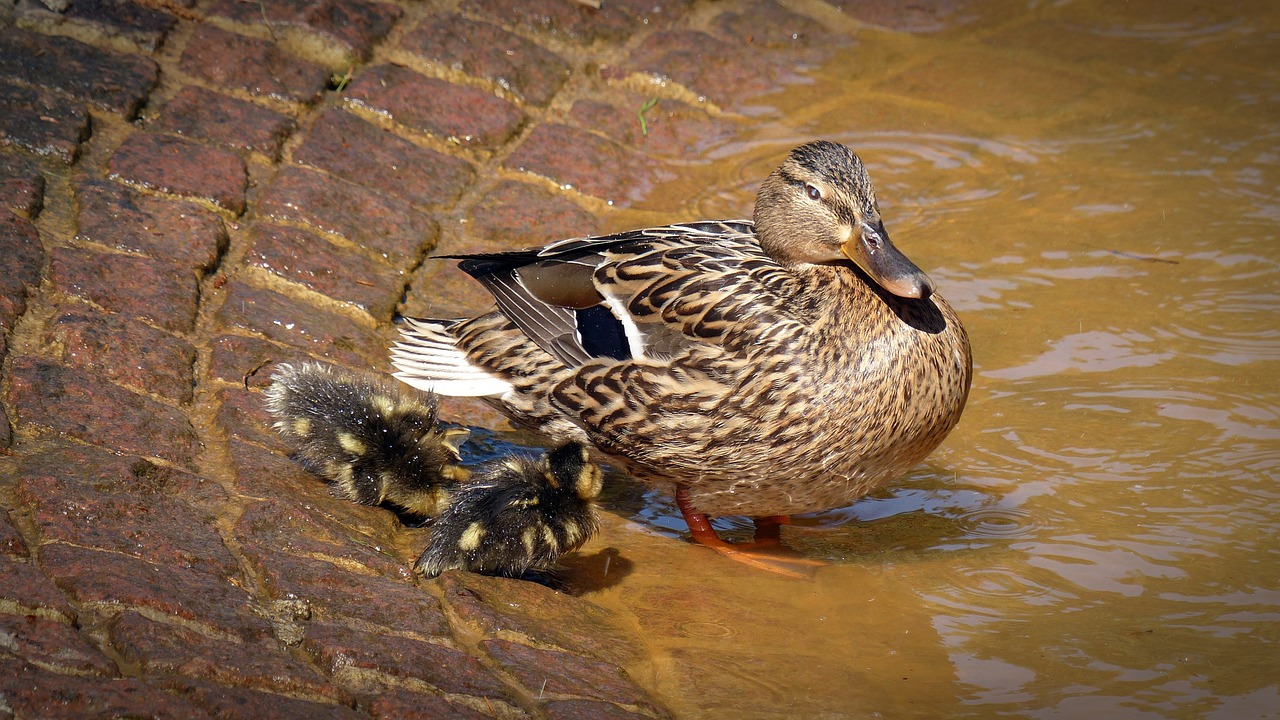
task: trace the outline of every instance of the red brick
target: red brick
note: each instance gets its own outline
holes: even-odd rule
[[[544,650],[499,639],[481,641],[481,646],[500,666],[533,692],[578,696],[618,703],[654,707],[653,699],[645,691],[633,682],[623,669],[613,664],[584,658],[570,653]]]
[[[19,718],[89,719],[94,718],[163,718],[167,720],[209,720],[209,715],[191,704],[188,700],[165,692],[134,678],[107,678],[57,674],[18,659],[0,658],[0,697],[4,698],[6,706]]]
[[[363,70],[344,92],[348,103],[368,108],[386,116],[405,127],[455,141],[464,146],[496,149],[508,140],[524,121],[525,115],[516,105],[489,92],[423,76],[399,65],[381,65]]]
[[[261,197],[258,210],[263,216],[287,223],[301,222],[322,231],[338,235],[385,258],[398,268],[406,269],[415,265],[433,245],[438,234],[438,226],[424,213],[407,207],[404,203],[360,186],[297,167],[282,169]]]
[[[972,4],[966,0],[915,0],[907,5],[893,0],[834,0],[830,3],[839,11],[860,21],[900,32],[915,33],[933,33],[960,26],[971,22],[978,16],[974,13],[965,11],[971,9]]]
[[[486,714],[462,705],[449,702],[439,695],[415,692],[400,688],[393,688],[378,691],[369,702],[368,712],[377,720],[483,720],[494,717],[492,713]]]
[[[249,641],[256,641],[271,637],[270,624],[255,615],[250,605],[251,598],[238,578],[223,576],[170,564],[154,564],[128,555],[61,544],[50,544],[40,549],[40,566],[75,602],[99,605],[126,605],[174,616],[194,625],[219,633]]]
[[[232,437],[229,442],[232,471],[234,475],[235,491],[246,498],[261,499],[277,499],[294,503],[307,503],[321,512],[343,512],[354,504],[333,497],[321,479],[305,470],[297,463],[288,457],[286,448],[279,451],[264,449]]]
[[[12,524],[7,514],[0,512],[0,557],[27,562],[30,556],[28,549],[20,534]]]
[[[137,133],[126,139],[109,161],[111,177],[170,194],[210,201],[238,215],[244,211],[247,171],[243,158],[230,151],[206,146],[174,136],[150,133]]]
[[[407,283],[407,278],[403,272],[356,249],[340,247],[301,229],[259,224],[250,232],[251,244],[245,255],[246,263],[339,301],[346,302],[362,309],[381,322],[389,321]]]
[[[221,403],[216,418],[218,424],[230,437],[237,438],[261,445],[273,451],[284,453],[289,451],[293,448],[272,428],[275,418],[266,411],[264,395],[256,392],[251,392],[242,388],[227,388],[219,392]]]
[[[732,121],[712,117],[699,110],[675,101],[661,100],[644,112],[645,126],[641,126],[639,112],[650,99],[629,93],[619,93],[613,103],[585,100],[576,101],[570,111],[569,118],[575,125],[603,134],[625,146],[640,149],[643,153],[683,159],[704,158],[711,149],[732,139],[740,131]]]
[[[638,29],[669,23],[677,19],[690,4],[689,0],[613,0],[601,4],[599,8],[588,7],[585,3],[570,2],[513,3],[502,0],[465,0],[460,7],[464,11],[505,26],[514,26],[581,43],[590,43],[598,41],[620,42]]]
[[[195,348],[188,342],[143,324],[113,314],[84,309],[70,309],[60,312],[47,329],[45,338],[58,349],[60,360],[66,365],[98,373],[115,383],[182,403],[191,402],[194,387],[193,368],[196,357]]]
[[[164,686],[191,701],[219,720],[296,720],[301,717],[310,720],[367,720],[368,716],[341,705],[291,698],[276,693],[281,691],[274,688],[267,692],[238,687],[232,687],[191,679],[172,677],[159,682]]]
[[[386,339],[373,330],[345,316],[323,310],[272,291],[254,288],[234,279],[226,286],[227,294],[217,317],[223,329],[240,328],[259,333],[267,339],[301,349],[314,356],[330,359],[354,367],[374,365],[381,368],[386,365]]]
[[[128,0],[75,0],[61,13],[50,12],[43,4],[27,3],[21,9],[25,21],[55,28],[63,24],[76,25],[114,37],[124,37],[136,44],[141,51],[152,54],[158,48],[176,23],[175,18],[167,13],[144,7]]]
[[[345,672],[351,670],[374,671],[395,678],[421,681],[445,693],[480,697],[505,702],[510,691],[486,669],[475,657],[443,645],[387,635],[376,635],[341,626],[314,622],[307,625],[303,648],[324,670],[366,690],[375,690],[383,684],[366,682],[364,677],[355,677]]]
[[[6,638],[6,648],[22,659],[70,674],[113,676],[119,675],[115,664],[84,639],[78,631],[69,625],[30,615],[25,616],[0,614],[0,637]]]
[[[736,3],[715,19],[713,26],[722,34],[746,43],[757,49],[818,52],[802,52],[801,57],[813,61],[825,56],[838,47],[851,44],[852,38],[828,30],[820,23],[808,17],[791,11],[773,0],[750,0],[742,3]]]
[[[557,55],[494,24],[449,15],[427,17],[402,40],[402,47],[422,58],[448,68],[457,68],[470,75],[485,79],[536,105],[546,105],[568,78],[570,66]]]
[[[17,216],[6,210],[0,209],[0,256],[5,259],[5,272],[0,274],[0,336],[7,335],[16,319],[26,310],[26,296],[38,286],[45,255],[36,227],[31,221]]]
[[[29,562],[5,557],[0,559],[0,608],[5,612],[39,617],[66,624],[74,622],[78,614],[69,604],[61,591],[37,566]]]
[[[187,628],[154,621],[133,611],[125,611],[112,620],[108,628],[111,643],[127,662],[135,664],[146,674],[174,674],[233,686],[269,691],[315,700],[350,702],[345,694],[305,664],[295,659],[273,642],[254,642],[250,644],[214,639]]]
[[[209,15],[225,17],[246,24],[267,24],[271,27],[292,26],[340,43],[358,58],[366,57],[374,43],[381,39],[401,16],[403,11],[391,3],[356,0],[275,0],[261,3],[247,3],[240,0],[213,0],[208,9]]]
[[[566,198],[534,185],[513,181],[502,181],[484,194],[468,213],[468,234],[484,244],[495,243],[494,250],[506,250],[545,244],[550,241],[593,234],[599,229],[599,222],[594,215]]]
[[[79,157],[80,145],[90,136],[90,118],[82,103],[36,89],[19,87],[0,83],[0,147],[12,146],[43,156],[52,157],[69,166]]]
[[[194,326],[198,300],[198,288],[194,271],[166,260],[64,247],[53,249],[50,265],[49,278],[56,287],[64,292],[89,301],[107,310],[146,320],[172,331],[189,331]]]
[[[127,55],[95,47],[67,37],[46,35],[7,28],[0,31],[0,77],[27,83],[33,80],[41,87],[63,93],[132,119],[158,81],[158,68],[154,61],[137,55]]]
[[[537,174],[577,190],[624,206],[634,204],[646,197],[658,183],[675,178],[677,174],[657,161],[634,152],[615,143],[580,129],[558,124],[545,124],[537,127],[506,160],[505,167]]]
[[[116,249],[174,261],[192,269],[207,270],[212,268],[227,245],[228,237],[224,224],[217,214],[191,203],[160,198],[135,191],[115,182],[89,180],[78,187],[79,223],[78,239]]]
[[[236,149],[262,153],[274,160],[278,160],[282,144],[294,129],[294,121],[289,117],[256,105],[195,87],[185,87],[166,104],[159,119],[154,125],[156,129],[180,135],[213,142]]]
[[[198,437],[185,416],[155,401],[113,385],[93,373],[65,367],[43,359],[25,357],[12,360],[9,399],[19,422],[45,426],[80,440],[105,447],[143,454],[151,454],[190,467],[202,447]]]
[[[43,207],[45,180],[39,165],[31,161],[17,157],[7,156],[0,163],[0,209],[6,208],[18,211],[30,217],[36,217]]]
[[[307,141],[294,153],[295,160],[330,172],[342,178],[397,195],[407,200],[429,206],[446,205],[456,200],[475,175],[467,161],[423,148],[341,110],[331,108],[318,118]]]
[[[549,720],[639,720],[651,718],[655,715],[634,712],[606,702],[586,700],[558,700],[549,702],[542,706],[543,711]],[[660,713],[659,717],[669,717],[664,713]]]
[[[428,638],[448,638],[448,626],[437,600],[408,582],[354,573],[327,562],[275,552],[260,545],[245,543],[243,547],[247,557],[273,597],[303,600],[311,608],[313,620],[378,626],[394,633],[409,633]]]
[[[204,22],[196,27],[179,62],[183,71],[219,87],[247,90],[251,94],[306,104],[315,102],[328,83],[330,73],[323,67],[288,54],[270,42],[227,32]],[[256,11],[258,4],[247,4]]]
[[[213,340],[209,370],[210,376],[242,386],[262,390],[271,384],[271,377],[279,364],[303,362],[312,358],[294,349],[285,347],[261,339],[234,335],[221,335]]]
[[[539,584],[451,571],[437,580],[445,602],[453,614],[488,638],[504,633],[518,633],[539,646],[570,650],[621,665],[641,661],[644,655],[620,619],[609,611],[586,600],[556,592]]]
[[[239,567],[221,540],[211,508],[222,503],[226,492],[211,481],[155,465],[140,458],[123,456],[79,445],[23,458],[15,477],[14,498],[24,507],[42,542],[61,542],[127,554],[149,561],[231,577]]]
[[[781,52],[776,57],[741,40],[727,40],[694,30],[673,30],[654,33],[645,39],[633,52],[630,62],[632,68],[658,77],[669,78],[723,107],[741,111],[751,109],[751,101],[765,94],[776,91],[787,81],[799,81],[794,72],[794,59]]]

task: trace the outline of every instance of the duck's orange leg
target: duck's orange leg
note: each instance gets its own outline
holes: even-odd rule
[[[788,551],[780,545],[780,526],[789,523],[788,516],[771,516],[754,519],[756,526],[755,540],[751,543],[733,544],[721,539],[712,527],[708,516],[694,509],[683,486],[677,485],[675,495],[677,505],[690,529],[693,541],[714,550],[727,558],[764,570],[792,578],[807,579],[812,576],[813,568],[821,563],[795,555],[787,555]]]

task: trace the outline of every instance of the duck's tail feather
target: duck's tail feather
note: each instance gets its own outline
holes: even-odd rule
[[[399,341],[391,347],[391,360],[397,371],[393,375],[405,383],[419,389],[448,396],[467,397],[501,396],[512,390],[511,383],[472,363],[465,352],[456,345],[457,341],[449,330],[462,321],[446,320],[429,320],[406,318]]]

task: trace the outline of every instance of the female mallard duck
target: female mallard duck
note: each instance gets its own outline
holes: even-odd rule
[[[933,282],[889,241],[866,169],[851,149],[822,140],[797,147],[764,182],[756,200],[754,221],[697,222],[557,242],[539,249],[465,256],[459,266],[493,293],[498,310],[469,320],[408,320],[392,355],[401,381],[446,395],[483,397],[515,420],[556,440],[588,443],[643,482],[671,488],[696,541],[748,562],[762,562],[716,537],[706,514],[739,514],[759,518],[827,509],[848,504],[920,463],[959,421],[971,381],[969,340],[953,310],[934,290]],[[778,517],[758,524],[760,540],[776,540]]]
[[[429,544],[415,568],[429,579],[448,569],[461,569],[482,574],[515,577],[548,570],[562,554],[576,550],[596,532],[598,525],[593,505],[602,488],[602,474],[582,445],[570,442],[536,459],[514,456],[488,462],[472,480],[459,487],[448,506],[435,521]]]

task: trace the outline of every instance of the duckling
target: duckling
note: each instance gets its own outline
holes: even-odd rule
[[[446,507],[451,490],[470,475],[460,464],[460,446],[470,434],[466,429],[437,427],[437,400],[434,394],[421,392],[371,374],[359,374],[309,362],[298,366],[280,365],[267,392],[267,409],[278,419],[274,426],[283,436],[297,444],[296,458],[303,466],[328,481],[335,496],[366,505],[387,505],[405,514],[422,518],[438,515]]]
[[[599,530],[593,504],[602,489],[602,474],[582,444],[570,442],[535,459],[513,455],[487,464],[476,478],[456,490],[450,503],[436,521],[428,547],[416,563],[416,569],[429,579],[451,568],[512,578],[548,569],[563,554],[577,549]]]

